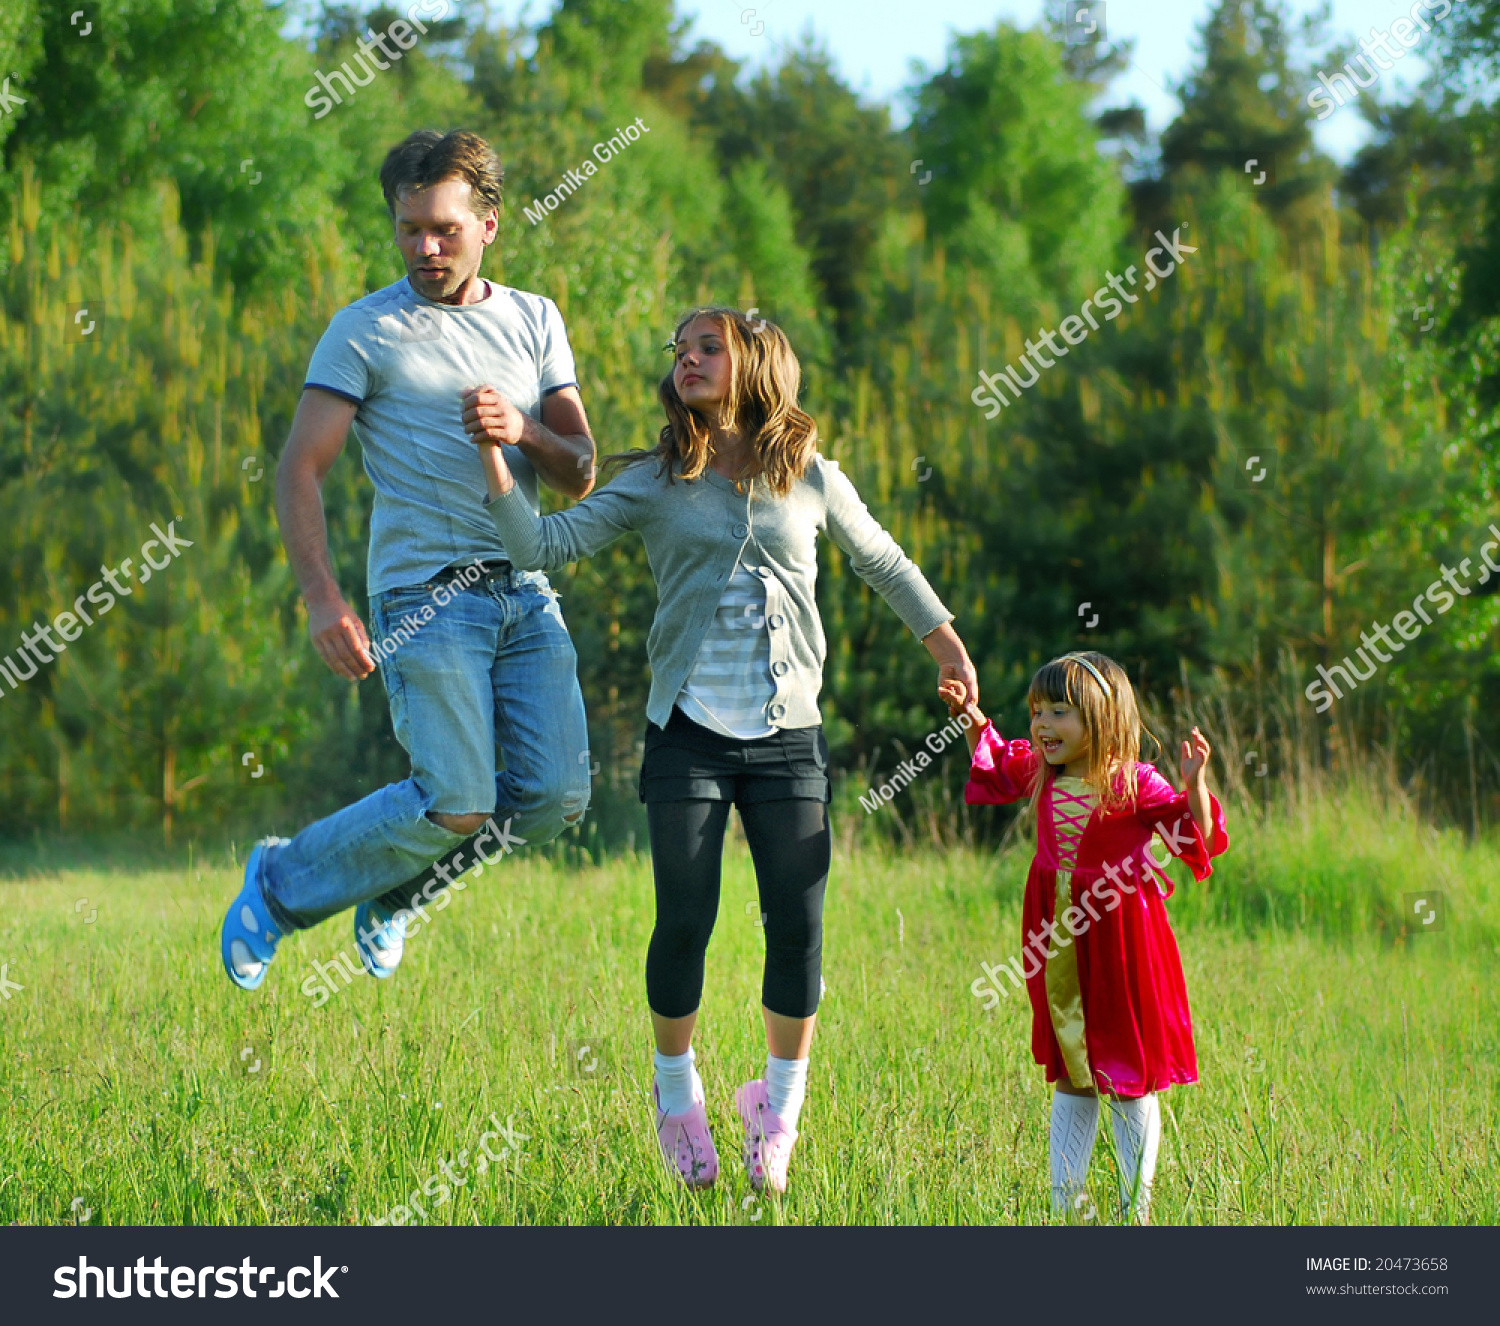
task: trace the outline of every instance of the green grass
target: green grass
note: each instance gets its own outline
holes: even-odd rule
[[[420,1195],[431,1223],[995,1223],[1047,1221],[1047,1090],[1028,1052],[1029,1008],[1014,995],[988,1014],[968,991],[980,962],[1015,952],[1023,855],[857,853],[836,858],[827,912],[826,993],[788,1196],[750,1200],[731,1093],[764,1064],[758,1002],[760,941],[748,855],[732,844],[697,1045],[724,1174],[716,1190],[693,1195],[677,1187],[657,1157],[649,1102],[650,1052],[642,970],[653,909],[645,857],[580,870],[514,856],[464,891],[411,942],[397,978],[378,983],[363,976],[319,1009],[299,989],[312,963],[349,946],[348,915],[285,941],[264,987],[253,995],[231,988],[218,964],[218,924],[239,877],[230,863],[132,873],[56,869],[1,883],[0,959],[21,988],[0,1004],[0,1223],[71,1223],[75,1198],[92,1223],[367,1223],[386,1216],[499,1119],[526,1135],[519,1154],[477,1173],[444,1206]],[[1208,890],[1184,883],[1172,901],[1192,1003],[1202,1084],[1164,1093],[1164,1134],[1153,1209],[1155,1223],[1497,1223],[1500,1104],[1495,987],[1496,854],[1369,812],[1230,828],[1236,843]],[[1410,942],[1382,923],[1411,879],[1449,892],[1445,930]],[[1101,1136],[1089,1180],[1099,1222],[1113,1222],[1111,1157]],[[601,1077],[580,1073],[571,1042],[602,1045]]]

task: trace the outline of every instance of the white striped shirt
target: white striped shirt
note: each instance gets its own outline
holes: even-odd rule
[[[767,581],[750,572],[743,563],[737,561],[692,668],[675,703],[691,720],[723,736],[744,740],[770,736],[779,729],[768,721],[767,710],[777,689],[771,673],[770,640],[766,619]]]

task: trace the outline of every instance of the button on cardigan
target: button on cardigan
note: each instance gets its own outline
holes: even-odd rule
[[[784,498],[771,494],[760,480],[750,482],[745,492],[710,468],[696,481],[669,480],[656,457],[627,465],[607,484],[565,511],[538,518],[517,486],[488,504],[510,561],[526,570],[556,570],[593,553],[633,530],[642,536],[659,599],[646,647],[652,674],[647,717],[665,728],[738,559],[762,568],[762,576],[774,581],[779,620],[771,631],[771,669],[776,689],[766,713],[780,728],[816,726],[826,644],[815,602],[816,536],[825,532],[849,557],[852,570],[880,594],[919,640],[953,618],[922,574],[870,512],[836,462],[818,456]]]

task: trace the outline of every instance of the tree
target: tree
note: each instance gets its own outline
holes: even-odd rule
[[[1107,266],[1117,239],[1124,194],[1116,171],[1096,150],[1097,132],[1087,115],[1094,88],[1065,74],[1060,44],[1038,31],[1019,32],[1002,23],[993,32],[954,37],[947,65],[916,90],[912,125],[913,149],[932,176],[921,192],[929,237],[945,246],[952,258],[982,276],[995,296],[1017,310],[1028,310],[1048,298],[1081,298]]]
[[[1227,172],[1288,226],[1303,224],[1317,211],[1317,201],[1335,177],[1332,165],[1314,149],[1305,94],[1314,76],[1293,58],[1285,7],[1273,0],[1222,0],[1200,27],[1201,65],[1176,90],[1184,105],[1181,113],[1161,136],[1161,164],[1169,186],[1179,188],[1179,177]],[[1313,15],[1302,24],[1303,39],[1311,43],[1321,31],[1322,15]]]
[[[787,192],[796,218],[796,239],[809,255],[811,269],[838,336],[846,338],[863,306],[863,284],[866,266],[884,218],[899,190],[912,188],[906,157],[891,130],[887,108],[867,105],[837,77],[829,52],[808,33],[799,44],[781,52],[780,64],[757,75],[746,89],[736,85],[732,66],[713,64],[708,85],[696,102],[694,125],[711,139],[725,170],[732,171],[744,160],[754,160]]]

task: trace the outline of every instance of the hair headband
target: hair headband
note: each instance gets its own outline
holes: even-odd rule
[[[1086,669],[1096,679],[1108,698],[1113,699],[1113,691],[1099,670],[1085,658],[1075,653],[1071,653],[1062,657],[1066,660],[1075,661]]]

